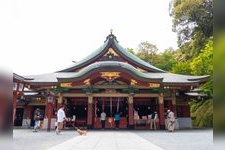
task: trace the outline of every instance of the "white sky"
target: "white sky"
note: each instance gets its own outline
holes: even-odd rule
[[[172,33],[172,18],[169,17],[169,0],[83,0],[0,0],[0,49],[1,53],[0,68],[10,70],[20,75],[26,75],[47,73],[57,71],[68,67],[73,64],[72,61],[79,61],[87,55],[101,46],[112,28],[113,32],[122,47],[126,48],[131,48],[136,49],[141,42],[148,41],[157,46],[160,52],[169,47],[177,48],[177,40],[176,33]]]

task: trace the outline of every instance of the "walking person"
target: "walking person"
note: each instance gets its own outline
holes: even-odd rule
[[[167,119],[168,117],[168,131],[170,132],[174,132],[175,124],[175,118],[174,113],[170,110],[169,109],[167,110],[168,114]]]
[[[63,124],[64,120],[67,120],[64,110],[64,106],[62,106],[64,105],[60,106],[59,110],[57,112],[57,125],[56,132],[57,136],[59,134],[61,134],[61,129],[63,128]]]
[[[37,108],[34,113],[34,122],[35,120],[34,124],[34,128],[33,132],[37,132],[37,129],[40,125],[41,113],[39,108]]]
[[[101,113],[101,117],[102,129],[105,129],[105,123],[106,117],[106,113],[104,111]]]

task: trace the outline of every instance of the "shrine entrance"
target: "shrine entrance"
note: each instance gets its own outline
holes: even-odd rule
[[[115,128],[115,124],[114,119],[115,114],[118,113],[120,114],[120,119],[119,128],[127,128],[128,118],[128,101],[126,97],[94,97],[94,128],[101,128],[101,120],[100,122],[101,113],[104,111],[106,114],[106,122],[105,127],[109,129],[110,128]]]

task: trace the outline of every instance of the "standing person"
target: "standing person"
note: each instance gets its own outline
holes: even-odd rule
[[[105,123],[106,117],[106,113],[104,111],[101,113],[101,117],[102,129],[105,129]]]
[[[63,124],[64,120],[67,120],[64,110],[64,106],[62,106],[64,105],[60,106],[59,110],[57,112],[57,123],[56,134],[61,134],[61,129],[63,128]]]
[[[155,112],[152,112],[151,117],[150,124],[150,128],[152,131],[154,125],[155,128],[155,120],[154,122],[155,116]]]
[[[134,110],[134,120],[138,120],[139,118],[138,112],[135,108]]]
[[[168,117],[168,131],[170,132],[174,132],[175,124],[175,118],[174,113],[170,110],[169,109],[167,110],[168,114],[167,119]]]
[[[115,119],[116,129],[120,128],[119,127],[120,114],[118,112],[115,114],[114,121]]]
[[[41,113],[39,108],[37,108],[34,113],[34,120],[35,120],[34,124],[34,128],[33,132],[37,132],[37,129],[40,125]]]
[[[156,127],[155,125],[156,128],[154,129],[159,129],[159,117],[157,112],[155,112],[155,121]]]
[[[154,117],[152,117],[152,123],[154,127],[153,127],[155,131],[157,129],[158,121],[158,115],[156,111],[152,114],[154,114]],[[152,130],[152,125],[151,128]]]

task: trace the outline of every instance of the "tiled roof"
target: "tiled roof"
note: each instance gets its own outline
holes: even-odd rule
[[[108,71],[113,70],[124,71],[128,73],[132,74],[141,79],[145,79],[146,81],[155,80],[161,81],[164,83],[195,83],[199,82],[204,79],[210,77],[208,76],[198,76],[182,75],[170,73],[144,73],[140,72],[135,68],[131,65],[126,63],[114,61],[100,61],[102,62],[97,62],[90,65],[84,68],[81,71],[77,72],[59,72],[47,74],[31,76],[27,76],[34,79],[31,82],[41,83],[40,82],[54,83],[63,82],[71,82],[79,78],[84,78],[91,74],[92,73],[98,71]]]
[[[165,71],[160,69],[156,67],[155,67],[139,58],[131,53],[121,46],[119,44],[116,38],[113,34],[110,34],[107,38],[103,45],[92,53],[85,58],[69,67],[57,72],[63,72],[72,71],[79,68],[83,67],[89,63],[93,62],[95,61],[97,57],[103,54],[111,47],[118,53],[122,55],[125,58],[131,62],[139,66],[143,67],[148,70],[154,72],[167,72]]]
[[[152,77],[156,77],[163,78],[163,83],[189,83],[198,82],[209,77],[208,75],[204,76],[196,76],[184,75],[169,73],[146,73],[150,78]]]

